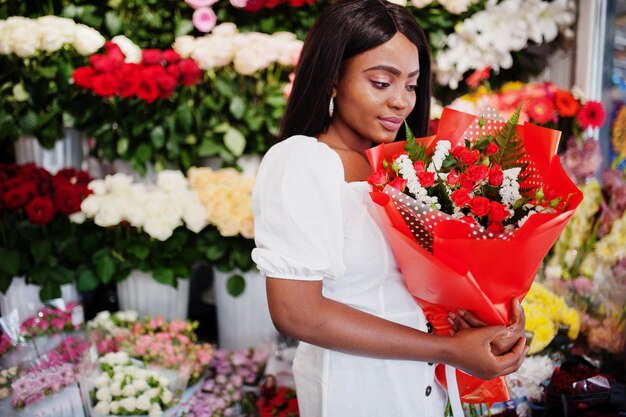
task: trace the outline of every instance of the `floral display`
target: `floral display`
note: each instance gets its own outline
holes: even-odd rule
[[[11,386],[14,380],[18,377],[19,373],[19,368],[16,366],[0,370],[0,401],[1,401],[7,398],[11,395]]]
[[[526,358],[518,370],[511,374],[506,376],[507,384],[511,393],[511,398],[527,398],[530,400],[538,400],[542,398],[543,390],[543,384],[551,377],[556,365],[555,361],[548,356],[542,355],[534,355]]]
[[[115,336],[119,333],[126,334],[136,323],[139,317],[137,312],[132,310],[125,310],[112,313],[108,311],[101,311],[91,320],[87,324],[88,329],[101,330],[110,335]]]
[[[122,173],[107,176],[102,180],[94,180],[89,183],[89,189],[94,193],[82,202],[81,209],[87,218],[92,218],[96,225],[103,227],[114,226],[126,221],[133,227],[140,228],[150,236],[163,242],[171,237],[175,229],[184,224],[188,229],[196,233],[202,230],[206,224],[204,207],[200,203],[195,193],[189,190],[187,180],[180,171],[165,170],[158,173],[155,185],[146,185],[145,183],[133,182],[133,177]]]
[[[254,32],[239,33],[235,23],[222,23],[213,29],[212,33],[203,37],[196,38],[187,36],[177,38],[172,47],[182,58],[191,58],[198,62],[200,68],[209,71],[232,64],[239,74],[248,75],[265,69],[274,63],[278,63],[284,66],[293,66],[293,57],[298,55],[302,47],[302,41],[296,39],[294,34],[282,32],[271,35]]]
[[[98,375],[95,381],[95,390],[90,393],[95,404],[93,410],[100,415],[142,415],[146,414],[152,417],[161,416],[164,410],[173,405],[174,395],[168,388],[169,380],[154,371],[143,369],[130,363],[130,359],[127,354],[120,352],[107,354],[99,360],[102,372]]]
[[[556,335],[560,325],[567,326],[567,335],[571,340],[575,340],[578,336],[581,324],[579,314],[575,309],[567,306],[564,298],[559,296],[538,283],[534,283],[522,303],[526,316],[526,330],[532,332],[532,336],[530,344],[529,355],[539,352],[549,345]]]
[[[505,0],[500,2],[488,2],[485,9],[472,15],[455,28],[454,32],[445,38],[443,47],[435,56],[437,66],[436,78],[439,83],[455,88],[467,72],[491,67],[494,71],[510,68],[513,64],[512,53],[526,48],[530,42],[541,43],[553,41],[561,31],[568,29],[575,19],[575,12],[570,2],[563,0],[549,2],[540,0],[521,2],[514,0]],[[483,30],[488,26],[490,30]]]
[[[449,13],[454,14],[460,14],[466,12],[470,6],[479,0],[410,0],[410,4],[415,7],[419,8],[423,8],[434,4],[438,4],[444,7]],[[409,2],[404,1],[405,5]],[[401,2],[395,2],[399,4]]]
[[[298,404],[295,389],[284,387],[275,388],[273,389],[263,389],[262,394],[256,402],[256,406],[259,411],[261,417],[295,417],[299,416]]]
[[[76,86],[92,91],[97,95],[104,98],[115,96],[125,99],[137,98],[146,102],[150,103],[158,99],[167,99],[172,96],[176,88],[182,85],[187,86],[193,85],[200,81],[201,73],[196,62],[189,58],[183,59],[173,50],[146,49],[141,51],[142,57],[140,63],[128,63],[122,49],[115,42],[106,42],[104,46],[105,53],[91,55],[89,59],[91,65],[77,68],[72,75]]]
[[[14,350],[15,349],[15,345],[13,341],[11,339],[6,333],[2,333],[1,335],[0,333],[0,356],[1,356]]]
[[[617,159],[626,159],[626,106],[621,105],[618,110],[616,114],[615,119],[611,128],[611,140],[614,150],[618,157]]]
[[[45,307],[40,310],[33,316],[28,318],[22,322],[20,329],[21,333],[27,337],[33,337],[54,334],[62,332],[68,332],[80,330],[81,323],[74,323],[72,319],[72,313],[75,308],[80,306],[76,303],[71,303],[67,305],[65,310],[61,310],[56,308]]]

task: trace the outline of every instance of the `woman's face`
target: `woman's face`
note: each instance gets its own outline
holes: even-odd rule
[[[419,73],[419,59],[417,47],[399,31],[388,41],[377,47],[355,56],[347,60],[333,93],[335,94],[335,112],[331,124],[343,125],[361,138],[379,144],[393,141],[399,129],[403,127],[404,120],[414,108],[416,100],[416,86]]]

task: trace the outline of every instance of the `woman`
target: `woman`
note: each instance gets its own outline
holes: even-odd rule
[[[282,127],[281,142],[270,149],[261,163],[253,196],[256,244],[252,257],[265,276],[270,312],[277,330],[301,340],[293,365],[301,416],[306,417],[374,417],[443,416],[446,398],[444,390],[435,382],[434,363],[447,363],[481,378],[490,378],[516,371],[525,356],[522,317],[517,306],[516,324],[510,332],[503,326],[470,328],[468,323],[481,326],[469,313],[466,321],[456,317],[454,336],[434,336],[421,310],[404,286],[400,272],[379,225],[366,180],[371,171],[364,152],[373,145],[395,141],[405,120],[416,134],[425,135],[429,116],[430,90],[430,57],[425,36],[410,13],[403,7],[380,0],[338,0],[323,13],[307,35]]]

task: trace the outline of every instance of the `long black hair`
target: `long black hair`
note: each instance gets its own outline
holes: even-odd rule
[[[396,33],[400,32],[416,45],[419,56],[420,74],[416,91],[416,104],[406,121],[416,136],[426,136],[429,120],[431,92],[431,60],[429,47],[424,33],[414,17],[406,8],[383,0],[338,0],[326,9],[320,16],[310,30],[305,40],[292,89],[282,121],[279,141],[297,134],[315,137],[326,131],[330,123],[328,110],[333,88],[339,76],[345,61],[356,55],[376,47],[390,40]],[[397,137],[404,137],[404,129],[400,129]]]

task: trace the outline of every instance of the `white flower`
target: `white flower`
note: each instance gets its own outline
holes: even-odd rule
[[[103,388],[108,386],[111,381],[111,379],[107,373],[101,373],[97,378],[94,383],[95,388]]]
[[[177,226],[170,223],[165,222],[158,219],[148,219],[145,223],[143,227],[144,231],[149,235],[154,238],[160,241],[164,241],[168,239],[172,236],[174,230]]]
[[[157,186],[166,191],[171,192],[175,192],[187,189],[187,181],[185,177],[181,171],[175,170],[165,170],[158,173],[156,182]]]
[[[198,233],[208,224],[206,211],[203,205],[198,201],[185,207],[183,213],[183,219],[188,229],[196,233]]]
[[[122,395],[127,397],[131,397],[135,395],[136,394],[136,390],[134,386],[131,384],[127,384],[129,385],[125,385],[122,389]]]
[[[97,412],[104,415],[108,415],[110,411],[110,406],[108,402],[104,401],[99,401],[94,408],[96,412]]]
[[[82,224],[86,219],[86,214],[80,211],[78,212],[76,212],[69,215],[69,218],[70,222],[77,224]]]
[[[402,6],[406,6],[407,4],[407,0],[387,0],[388,2]]]
[[[128,412],[131,413],[136,410],[136,398],[134,397],[127,397],[119,401],[119,406]]]
[[[49,15],[47,16],[42,16],[35,21],[39,25],[41,48],[47,52],[54,52],[60,49],[64,44],[73,42],[74,37],[75,27],[75,23],[73,20],[61,18],[56,16]]]
[[[138,392],[142,392],[148,389],[150,387],[149,386],[145,380],[141,379],[135,379],[132,384],[137,391]]]
[[[122,52],[125,56],[125,63],[137,63],[141,62],[142,57],[142,53],[140,48],[124,35],[116,35],[111,41],[119,46]]]
[[[174,43],[171,47],[183,58],[189,58],[193,52],[195,48],[195,38],[192,36],[187,35],[181,36],[176,38]],[[218,28],[218,25],[214,30]]]
[[[427,6],[432,3],[433,0],[411,0],[412,5],[418,8],[422,8]]]
[[[122,381],[124,377],[122,374],[120,380],[116,380],[111,384],[109,388],[112,396],[117,397],[121,396],[123,395],[121,385],[121,379]],[[114,375],[114,379],[117,379],[117,375]]]
[[[113,414],[117,414],[119,411],[119,402],[117,401],[112,401],[110,404],[110,412]]]
[[[158,417],[162,416],[163,413],[159,404],[153,404],[151,410],[150,408],[149,417]]]
[[[163,387],[167,387],[169,384],[169,380],[167,377],[163,376],[159,376],[158,379],[159,384]]]
[[[136,408],[141,411],[149,411],[151,408],[151,403],[150,398],[145,395],[142,395],[137,398]]]
[[[168,390],[164,390],[162,394],[161,395],[161,399],[164,404],[169,405],[173,398],[173,396],[172,392]]]
[[[107,175],[104,180],[106,188],[110,191],[118,192],[129,189],[133,182],[133,177],[129,175],[122,173],[116,173],[111,175]]]
[[[235,24],[231,22],[224,22],[214,27],[212,31],[213,35],[220,36],[233,36],[237,34],[238,32],[236,24]]]
[[[83,56],[92,55],[101,48],[102,48],[105,42],[105,38],[96,30],[83,24],[77,24],[76,27],[73,43],[74,47],[79,54]]]
[[[439,0],[439,3],[442,4],[447,11],[453,14],[459,14],[463,13],[468,10],[469,6],[477,0]]]
[[[160,395],[161,389],[159,388],[152,388],[148,390],[142,395],[145,395],[149,397],[150,399],[155,398],[156,398]]]
[[[11,17],[6,21],[12,25],[8,28],[13,30],[8,35],[10,38],[9,42],[12,48],[13,53],[22,58],[26,58],[35,55],[40,45],[39,42],[39,29],[34,21],[26,18]]]
[[[96,399],[107,402],[111,400],[111,393],[109,389],[105,387],[101,387],[103,388],[99,388],[96,392]]]

